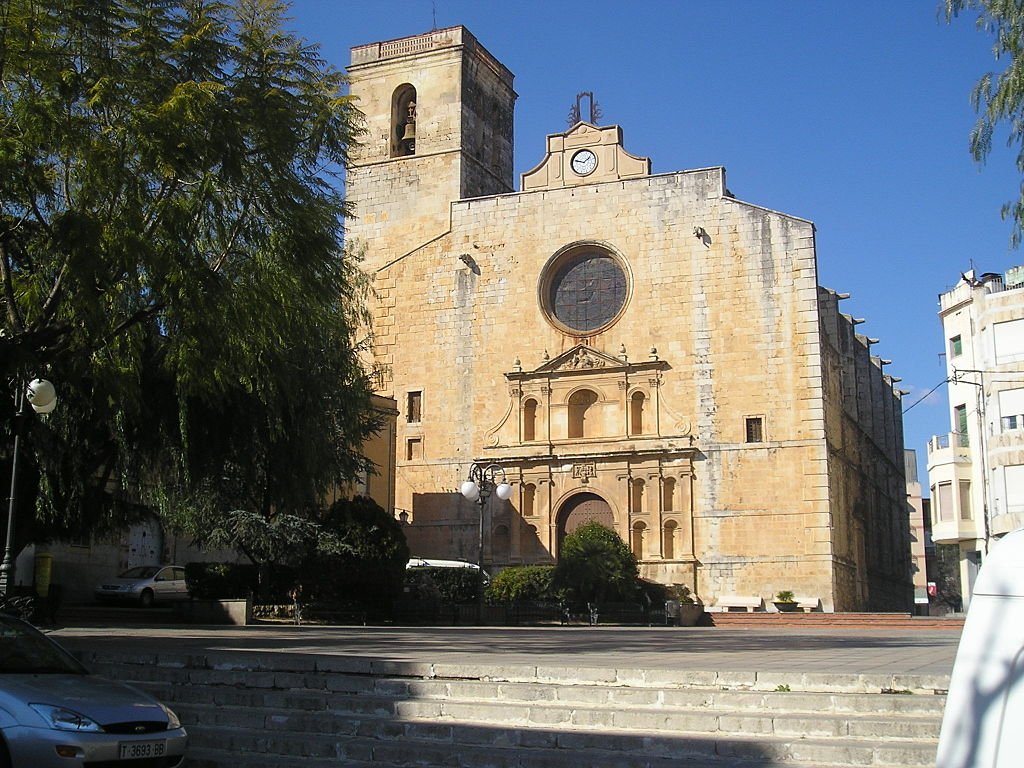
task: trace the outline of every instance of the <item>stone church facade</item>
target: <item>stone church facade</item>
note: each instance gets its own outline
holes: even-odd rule
[[[603,521],[631,545],[646,579],[688,585],[709,606],[729,594],[770,598],[780,589],[820,599],[825,610],[909,609],[911,596],[900,394],[853,319],[838,309],[844,296],[818,286],[813,223],[739,200],[726,188],[724,167],[652,175],[650,160],[625,151],[621,129],[584,121],[538,145],[539,162],[513,189],[513,75],[463,27],[353,48],[349,78],[368,129],[347,173],[347,193],[356,213],[347,233],[375,280],[373,363],[380,393],[398,401],[395,505],[415,555],[476,560],[480,535],[485,569],[557,561],[562,538],[586,520]],[[499,466],[514,492],[507,502],[493,497],[482,508],[457,492],[473,463]]]

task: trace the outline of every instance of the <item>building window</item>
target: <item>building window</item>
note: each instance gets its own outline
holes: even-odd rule
[[[535,515],[535,508],[536,486],[533,484],[524,484],[522,492],[522,516],[529,517]]]
[[[1003,467],[1003,476],[1005,503],[1006,513],[1019,513],[1024,510],[1024,465],[1014,464]]]
[[[419,423],[422,418],[422,391],[412,391],[407,393],[407,398],[406,419],[408,423]]]
[[[676,550],[675,541],[676,534],[678,530],[678,524],[674,521],[666,521],[663,530],[663,557],[666,559],[674,559]]]
[[[578,336],[589,335],[609,327],[624,309],[628,295],[628,281],[626,272],[620,260],[605,247],[595,244],[585,243],[571,246],[556,254],[545,269],[541,281],[541,304],[549,320],[562,331]]]
[[[528,442],[536,440],[537,401],[531,398],[525,401],[523,408],[523,440]]]
[[[632,484],[632,509],[634,513],[639,513],[643,511],[643,507],[645,484],[642,479],[635,479]]]
[[[493,529],[491,541],[491,550],[492,559],[496,561],[506,561],[510,558],[511,542],[510,531],[508,526],[502,524],[497,526]]]
[[[581,438],[593,436],[594,430],[592,426],[588,427],[587,422],[587,413],[598,400],[598,395],[590,390],[580,390],[571,395],[568,402],[568,438]]]
[[[639,435],[644,433],[643,413],[646,399],[644,393],[640,392],[636,392],[631,396],[630,403],[630,434],[635,435]]]
[[[993,323],[993,343],[997,364],[1001,364],[1024,361],[1024,319]]]
[[[407,439],[406,446],[406,460],[408,461],[423,460],[423,453],[422,438],[418,437]]]
[[[676,480],[673,478],[664,478],[663,483],[663,512],[670,512],[674,511],[674,500],[676,484]]]
[[[968,437],[967,407],[963,404],[954,407],[954,427],[959,437],[958,446],[965,447],[969,446]]]
[[[402,84],[394,91],[392,99],[392,126],[390,142],[390,157],[397,157],[414,155],[416,150],[415,143],[417,112],[416,95],[416,90],[411,84]]]
[[[747,443],[759,443],[764,441],[763,417],[747,417],[745,420],[745,437]]]
[[[998,403],[1001,416],[1000,422],[1002,431],[1008,431],[1024,429],[1024,388],[1019,387],[1010,389],[1005,389],[998,392]]]
[[[959,488],[960,519],[966,521],[972,519],[971,493],[971,481],[959,481]]]
[[[950,357],[959,357],[962,353],[962,339],[961,335],[957,335],[949,339]]]
[[[953,507],[952,484],[949,482],[942,482],[937,485],[936,503],[937,522],[951,522],[953,519]]]
[[[645,544],[644,540],[646,531],[646,525],[642,522],[638,522],[634,524],[632,531],[632,550],[634,557],[638,560],[644,559]]]

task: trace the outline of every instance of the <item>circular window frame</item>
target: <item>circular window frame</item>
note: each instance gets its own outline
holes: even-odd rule
[[[538,284],[538,300],[545,319],[557,330],[575,338],[585,338],[597,335],[607,330],[620,320],[631,300],[633,289],[633,277],[627,262],[619,252],[608,243],[594,240],[586,240],[572,243],[562,247],[551,256],[543,267]],[[594,252],[612,259],[621,272],[625,282],[625,292],[621,305],[612,317],[599,326],[589,330],[582,330],[568,326],[555,315],[552,299],[552,291],[555,279],[566,262],[586,252]]]

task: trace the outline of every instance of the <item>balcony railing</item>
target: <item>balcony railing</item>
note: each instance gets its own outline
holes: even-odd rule
[[[964,433],[957,433],[947,433],[933,436],[929,442],[928,451],[930,453],[940,450],[959,447],[960,448],[969,448],[968,434]]]

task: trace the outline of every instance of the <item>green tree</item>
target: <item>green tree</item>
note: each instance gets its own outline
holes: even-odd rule
[[[344,77],[283,26],[284,4],[273,0],[0,0],[0,371],[12,396],[27,376],[43,374],[59,388],[60,406],[47,420],[27,417],[19,545],[26,539],[71,535],[119,520],[138,503],[158,507],[199,538],[210,535],[230,508],[272,519],[289,514],[308,520],[327,491],[365,468],[359,447],[376,426],[369,405],[370,386],[358,360],[364,281],[356,257],[341,250],[345,206],[337,179],[359,130],[359,112],[343,93]],[[6,419],[3,450],[9,450],[14,419]]]
[[[1017,146],[1016,166],[1019,172],[1024,173],[1024,59],[1024,5],[1018,0],[944,0],[946,20],[950,22],[961,14],[976,13],[976,27],[994,38],[992,48],[995,60],[1005,65],[999,73],[988,72],[978,80],[971,94],[972,106],[980,116],[970,135],[970,151],[976,162],[983,163],[991,152],[993,135],[998,125],[1005,123],[1009,131],[1007,146]],[[1012,220],[1011,243],[1013,247],[1019,246],[1024,235],[1024,184],[1021,184],[1019,199],[1004,204],[1001,215]]]
[[[307,597],[331,601],[355,602],[371,612],[384,612],[402,591],[409,556],[409,550],[401,524],[371,499],[359,496],[349,500],[340,500],[331,505],[318,522],[322,535],[304,561],[298,564],[299,578]]]
[[[589,522],[567,535],[562,544],[554,576],[555,586],[566,590],[572,599],[580,603],[600,603],[611,601],[627,600],[635,597],[638,586],[638,567],[636,559],[623,540],[613,531],[596,522]]]

